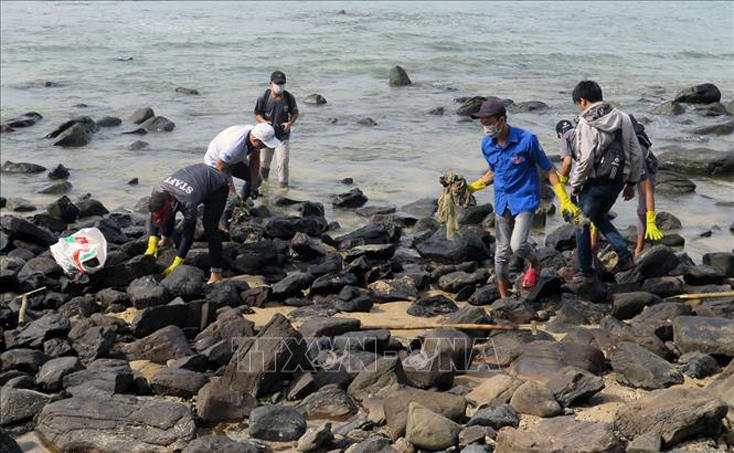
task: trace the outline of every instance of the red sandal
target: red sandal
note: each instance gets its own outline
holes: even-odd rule
[[[532,288],[536,286],[539,278],[540,273],[540,269],[534,268],[528,268],[528,269],[523,276],[521,283],[521,287],[524,289],[528,289]]]

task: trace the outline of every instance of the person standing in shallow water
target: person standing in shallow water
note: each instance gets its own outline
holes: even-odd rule
[[[257,101],[254,110],[254,115],[257,122],[271,124],[275,130],[276,137],[281,143],[276,147],[263,149],[262,154],[260,175],[263,180],[267,180],[270,174],[271,162],[275,156],[278,180],[281,188],[287,188],[289,184],[289,159],[290,149],[289,142],[291,130],[298,118],[299,113],[295,98],[291,93],[285,90],[286,80],[285,74],[280,71],[276,71],[271,74],[269,87]]]
[[[510,280],[509,264],[513,254],[528,261],[530,265],[522,277],[521,287],[528,290],[537,284],[540,274],[540,264],[533,248],[527,241],[534,214],[540,204],[540,182],[536,167],[540,167],[546,174],[556,194],[561,202],[561,211],[572,217],[578,217],[580,211],[570,200],[558,176],[556,169],[547,157],[536,136],[528,131],[508,125],[505,107],[498,99],[489,99],[483,103],[478,113],[471,118],[480,120],[486,134],[481,143],[481,152],[490,168],[483,177],[469,184],[469,190],[473,192],[484,189],[490,184],[494,184],[495,200],[495,233],[496,237],[495,272],[499,293],[502,298],[509,296]]]

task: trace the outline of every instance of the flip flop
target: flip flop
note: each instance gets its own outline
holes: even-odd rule
[[[538,281],[540,273],[539,269],[529,268],[525,273],[522,278],[521,287],[524,289],[529,289],[535,287]]]

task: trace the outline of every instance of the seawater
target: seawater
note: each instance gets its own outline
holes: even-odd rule
[[[0,3],[0,91],[2,120],[33,110],[45,116],[36,126],[0,135],[1,160],[36,162],[50,168],[61,162],[71,170],[72,198],[90,192],[111,208],[132,207],[155,183],[179,167],[200,161],[210,140],[228,125],[255,123],[251,112],[273,69],[287,73],[289,89],[298,99],[302,117],[293,131],[289,197],[325,202],[329,216],[349,229],[365,221],[329,208],[328,195],[349,189],[337,181],[348,176],[369,196],[371,205],[397,205],[440,194],[439,175],[450,169],[474,179],[487,169],[479,151],[480,127],[454,115],[456,96],[493,95],[521,101],[540,100],[551,106],[547,112],[510,115],[510,123],[534,131],[550,156],[559,153],[553,128],[557,120],[577,115],[569,96],[576,82],[587,77],[599,81],[607,99],[628,112],[653,120],[647,127],[656,150],[674,147],[732,150],[732,136],[695,137],[690,131],[697,126],[722,122],[723,118],[705,118],[691,112],[671,118],[652,115],[649,110],[689,85],[712,82],[722,90],[724,103],[734,95],[734,3],[730,2],[52,2],[4,2]],[[715,203],[734,200],[734,182],[730,179],[693,178],[698,186],[696,194],[657,197],[658,211],[671,211],[683,220],[687,249],[694,257],[707,251],[732,249],[732,237],[728,230],[734,210]],[[65,120],[78,115],[127,117],[137,108],[147,106],[177,123],[174,132],[139,136],[121,135],[131,124],[99,131],[87,147],[57,149],[43,136]],[[56,198],[35,193],[50,181],[42,174],[29,176],[2,175],[0,182],[3,197],[25,197],[42,206]],[[403,88],[388,87],[388,70],[397,63],[406,69],[415,85]],[[619,228],[634,224],[636,203],[619,201],[615,208]],[[329,104],[309,107],[302,101],[311,93],[321,93]],[[137,138],[151,143],[147,149],[132,151],[126,147]],[[199,89],[201,96],[185,96],[174,91],[177,86]],[[477,194],[479,203],[493,201],[492,189]],[[359,126],[356,121],[369,116],[378,123],[373,127]],[[710,238],[698,238],[699,232],[720,225]],[[444,116],[427,115],[435,106],[447,109]],[[560,223],[557,217],[549,219],[547,232]],[[266,186],[268,197],[280,193],[275,187]],[[140,178],[137,187],[125,184],[133,177]],[[59,86],[44,87],[46,80]]]

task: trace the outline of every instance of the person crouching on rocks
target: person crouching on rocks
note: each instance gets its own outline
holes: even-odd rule
[[[222,239],[217,226],[227,201],[229,186],[227,179],[223,173],[212,167],[205,164],[195,164],[178,170],[161,181],[152,192],[149,203],[150,216],[147,225],[149,237],[145,255],[157,256],[158,248],[166,246],[173,235],[176,213],[180,211],[183,215],[183,233],[178,248],[177,255],[170,266],[164,270],[163,276],[170,275],[176,267],[183,262],[193,242],[197,219],[198,205],[204,204],[203,224],[208,243],[211,274],[208,284],[222,280]]]
[[[495,233],[496,237],[495,272],[500,295],[503,299],[509,295],[509,264],[513,254],[528,261],[530,265],[522,277],[521,288],[528,289],[534,287],[538,281],[540,273],[540,264],[528,239],[534,213],[538,209],[540,201],[540,182],[536,169],[536,165],[546,173],[554,191],[561,202],[561,211],[575,219],[580,213],[579,209],[572,203],[558,177],[556,169],[547,157],[535,135],[518,127],[512,127],[508,124],[506,110],[500,99],[489,99],[482,104],[478,113],[471,117],[480,120],[486,134],[481,143],[481,151],[490,168],[483,177],[471,183],[468,188],[473,192],[486,188],[490,184],[494,184],[495,200]]]
[[[237,201],[237,192],[233,180],[233,176],[245,181],[238,199],[245,199],[250,196],[254,197],[261,182],[259,177],[260,159],[260,150],[267,147],[274,148],[279,146],[280,142],[276,137],[274,128],[270,124],[261,123],[254,126],[248,125],[237,125],[229,127],[218,134],[210,143],[204,158],[205,164],[222,172],[225,176],[229,185],[229,197],[218,227],[224,231],[228,231],[228,223]]]

